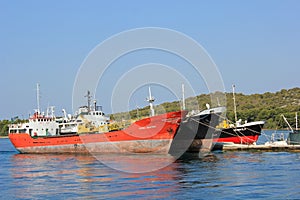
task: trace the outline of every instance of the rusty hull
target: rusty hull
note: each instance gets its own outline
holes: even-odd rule
[[[172,140],[170,139],[164,139],[160,140],[136,140],[132,141],[112,142],[105,142],[73,144],[46,146],[22,147],[16,149],[21,153],[33,153],[37,154],[42,153],[40,154],[51,153],[79,153],[83,154],[104,153],[140,153],[163,154],[167,154],[170,148]]]

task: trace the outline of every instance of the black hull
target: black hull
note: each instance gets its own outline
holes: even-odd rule
[[[220,131],[216,131],[214,134],[215,141],[218,142],[231,142],[239,144],[251,144],[257,141],[258,137],[261,135],[261,131],[264,125],[264,122],[258,121],[260,122],[253,122],[248,124],[250,125],[245,124],[237,127],[235,128],[225,128]]]
[[[213,135],[215,132],[215,128],[219,123],[220,117],[222,113],[208,113],[210,114],[193,115],[195,116],[188,117],[183,120],[182,121],[172,142],[169,154],[178,154],[186,152],[184,151],[193,152],[198,152],[202,149],[209,149],[210,151],[210,146],[209,146],[212,142]],[[208,143],[209,145],[203,145],[204,139],[206,139],[205,143]]]
[[[193,139],[203,139],[207,138],[208,134],[208,133],[212,133],[215,131],[215,127],[219,124],[220,115],[212,113],[210,114],[201,115],[197,116],[193,116],[188,118],[184,121],[181,124],[178,131],[179,134],[188,134],[192,135]],[[208,135],[211,136],[208,138],[211,138],[212,134]]]
[[[261,135],[262,126],[258,124],[257,125],[247,126],[239,128],[228,128],[222,129],[221,134],[219,138],[223,138],[235,136],[248,136]]]

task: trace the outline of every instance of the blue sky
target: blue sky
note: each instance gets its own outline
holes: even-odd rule
[[[101,42],[113,35],[129,29],[145,27],[159,27],[173,29],[183,33],[193,38],[205,48],[217,65],[223,79],[226,91],[230,92],[233,83],[237,86],[235,91],[249,94],[256,93],[273,92],[300,86],[299,76],[300,72],[300,2],[296,0],[279,1],[275,0],[255,1],[182,1],[177,3],[170,1],[71,1],[25,1],[4,0],[0,2],[0,48],[1,90],[0,119],[10,118],[14,116],[27,117],[36,106],[35,86],[38,81],[41,86],[41,105],[45,107],[49,105],[56,105],[58,115],[61,108],[65,108],[72,113],[72,93],[74,80],[81,64],[92,49]],[[159,102],[177,100],[171,95],[163,95],[153,92]],[[104,111],[111,112],[107,108],[110,103],[100,99],[99,103],[103,105]],[[136,100],[140,107],[145,106],[144,97]],[[196,93],[207,93],[204,87],[200,86]],[[100,97],[102,91],[98,91],[96,97]]]

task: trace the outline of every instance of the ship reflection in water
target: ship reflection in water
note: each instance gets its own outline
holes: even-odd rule
[[[127,173],[112,169],[101,163],[94,156],[88,155],[56,154],[41,155],[29,154],[15,154],[12,158],[13,167],[10,169],[13,178],[15,189],[15,198],[58,198],[64,197],[71,198],[76,198],[80,197],[89,198],[107,198],[128,197],[151,196],[159,198],[171,198],[172,194],[177,191],[179,186],[176,183],[176,177],[180,177],[181,172],[177,170],[179,163],[174,163],[164,168],[146,173]],[[133,155],[123,155],[112,154],[101,157],[102,160],[110,165],[130,171],[136,169],[138,172],[142,168],[150,169],[147,167],[153,163],[168,162],[174,161],[172,156],[164,155],[151,155],[147,156]],[[118,166],[119,162],[122,166]]]
[[[294,172],[300,170],[299,166],[300,158],[299,154],[284,152],[251,153],[247,152],[230,152],[226,153],[215,153],[199,159],[198,154],[187,154],[165,168],[147,173],[127,173],[112,169],[103,164],[91,155],[73,155],[69,154],[51,155],[38,155],[16,154],[12,155],[11,160],[10,174],[11,178],[10,183],[2,182],[7,184],[8,188],[4,188],[4,192],[12,199],[105,199],[109,198],[116,199],[132,198],[137,199],[148,198],[165,199],[181,199],[185,198],[192,199],[253,199],[266,197],[284,199],[292,199],[299,196],[298,186],[300,185],[300,176]],[[133,155],[126,158],[115,155],[109,155],[106,160],[112,164],[114,159],[115,164],[122,159],[130,160],[125,169],[131,170],[142,163],[143,168],[145,163],[159,162],[163,160],[163,156],[147,156]],[[171,159],[165,155],[165,159]],[[142,160],[147,160],[144,164]]]
[[[18,154],[13,148],[8,139],[0,139],[0,181],[2,193],[2,198],[9,199],[125,199],[198,199],[299,199],[300,173],[296,173],[300,170],[300,154],[288,152],[214,152],[207,156],[200,158],[198,154],[186,154],[166,167],[146,173],[128,173],[112,169],[96,159],[96,157],[89,155],[57,154],[34,155],[28,154]],[[172,161],[172,157],[167,155],[131,155],[123,156],[115,154],[108,154],[100,159],[107,164],[129,171],[134,170],[149,169],[149,166],[160,166],[155,163]],[[274,131],[270,131],[269,136]]]

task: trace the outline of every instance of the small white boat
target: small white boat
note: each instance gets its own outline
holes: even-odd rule
[[[272,139],[264,144],[267,146],[286,146],[288,145],[287,140],[285,137],[284,133],[272,133],[271,138]]]

